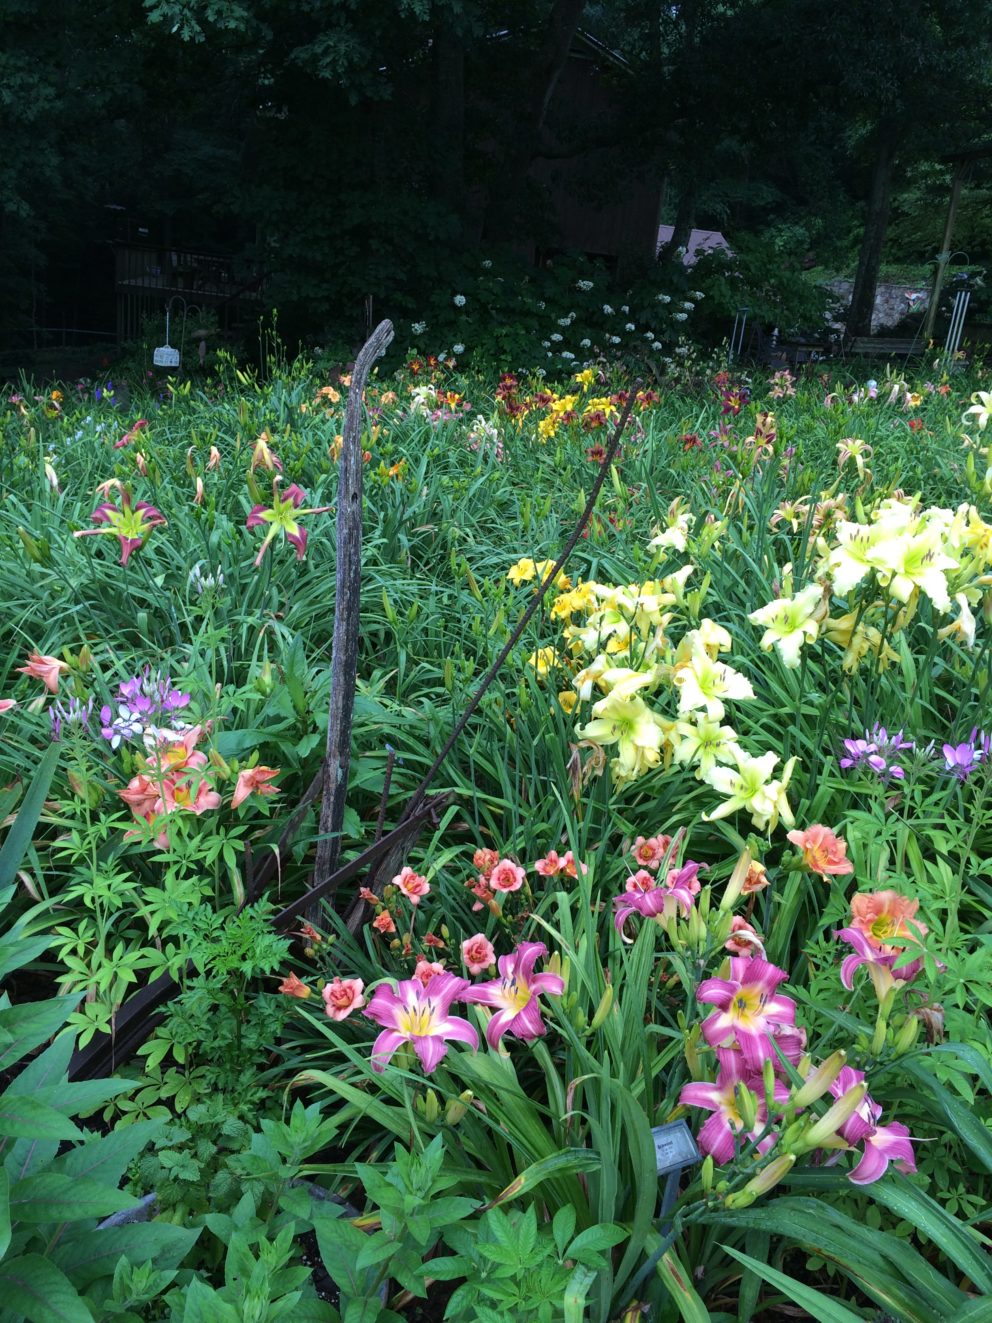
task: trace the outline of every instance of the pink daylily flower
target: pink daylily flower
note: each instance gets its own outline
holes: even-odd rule
[[[279,788],[268,783],[281,771],[264,765],[258,765],[254,767],[244,769],[239,773],[231,803],[232,809],[236,809],[254,793],[263,797],[278,795]]]
[[[496,957],[493,945],[481,932],[463,941],[461,948],[462,958],[468,970],[472,975],[476,975],[495,965]]]
[[[614,899],[614,923],[624,941],[632,940],[623,937],[623,927],[628,917],[635,912],[646,918],[653,918],[664,923],[674,918],[678,908],[687,916],[694,903],[694,897],[699,891],[698,872],[703,865],[688,860],[682,867],[669,869],[664,881],[658,881],[644,868],[628,878],[625,894]]]
[[[699,1107],[712,1113],[696,1135],[701,1152],[712,1155],[716,1163],[722,1165],[733,1160],[735,1153],[735,1137],[754,1142],[764,1129],[768,1118],[764,1097],[764,1088],[761,1076],[748,1070],[742,1054],[730,1049],[717,1049],[719,1068],[717,1080],[712,1083],[701,1081],[684,1085],[679,1096],[680,1105]],[[751,1088],[757,1099],[757,1117],[754,1130],[745,1132],[735,1090],[739,1084]],[[781,1080],[775,1080],[775,1101],[784,1103],[788,1101],[789,1089]],[[758,1145],[758,1151],[763,1154],[776,1143],[776,1135],[770,1132]]]
[[[0,699],[0,714],[4,714],[17,706],[17,701],[9,699]]]
[[[392,885],[396,886],[415,908],[418,904],[421,898],[429,893],[431,889],[430,884],[424,876],[418,874],[408,866],[404,866],[399,874],[392,878]]]
[[[739,956],[746,956],[752,954],[765,955],[764,944],[757,930],[740,915],[733,915],[731,933],[724,947]]]
[[[778,1060],[769,1036],[782,1026],[790,1028],[795,1025],[796,1007],[792,999],[778,994],[777,987],[789,977],[786,972],[761,957],[732,957],[729,979],[712,978],[702,981],[696,991],[697,1001],[717,1008],[701,1025],[703,1036],[711,1046],[729,1046],[735,1043],[741,1049],[748,1070],[759,1071],[765,1059]]]
[[[848,1174],[848,1179],[857,1184],[870,1184],[882,1177],[891,1162],[904,1174],[916,1173],[915,1157],[908,1128],[899,1122],[878,1125],[883,1108],[866,1094],[858,1109],[840,1128],[839,1134],[852,1147],[860,1143],[864,1145],[861,1159]],[[865,1074],[850,1067],[844,1067],[830,1086],[830,1093],[838,1099],[853,1086],[864,1082]]]
[[[36,650],[30,654],[26,665],[18,668],[17,671],[35,679],[40,679],[49,691],[53,693],[57,693],[60,674],[69,670],[67,663],[49,655],[40,654]],[[4,701],[13,705],[13,699]]]
[[[337,1022],[343,1021],[354,1011],[365,1005],[365,998],[363,994],[364,982],[360,979],[344,979],[336,977],[325,985],[321,993],[327,1016]]]
[[[848,942],[854,949],[854,953],[845,958],[841,967],[841,982],[846,989],[853,990],[853,976],[856,969],[863,964],[867,965],[879,1001],[891,987],[894,981],[911,981],[923,967],[922,957],[897,966],[897,962],[904,956],[903,948],[891,948],[881,949],[871,941],[867,934],[857,927],[851,927],[835,931],[835,936]]]
[[[499,978],[472,988],[465,994],[465,1000],[497,1008],[486,1029],[487,1043],[495,1049],[505,1032],[527,1041],[542,1036],[546,1031],[538,998],[542,994],[561,996],[564,990],[564,982],[560,976],[547,972],[535,975],[533,971],[536,960],[547,955],[546,944],[538,942],[521,942],[510,955],[500,957],[498,961]]]
[[[657,870],[662,863],[672,844],[672,837],[663,834],[647,838],[641,836],[637,837],[631,851],[634,858],[641,868]]]
[[[543,858],[536,861],[533,865],[534,870],[541,876],[555,876],[563,869],[563,860],[553,848]]]
[[[120,508],[108,502],[98,507],[91,516],[91,521],[106,527],[78,530],[73,533],[75,537],[106,535],[119,537],[121,549],[120,565],[126,565],[131,554],[142,547],[155,527],[165,526],[167,521],[158,509],[146,502],[138,502],[132,507],[130,494],[125,487],[120,487]]]
[[[451,1002],[464,997],[471,984],[466,979],[446,973],[434,976],[426,986],[416,979],[399,981],[395,990],[380,984],[363,1014],[384,1027],[372,1047],[372,1067],[380,1074],[397,1048],[406,1041],[411,1043],[426,1073],[431,1073],[445,1056],[449,1040],[465,1042],[477,1050],[479,1043],[477,1032],[467,1020],[449,1014]]]
[[[526,878],[525,870],[508,857],[499,860],[492,869],[487,880],[490,888],[495,892],[512,892],[520,889]]]

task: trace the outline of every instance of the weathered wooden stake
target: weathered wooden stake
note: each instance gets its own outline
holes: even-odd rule
[[[386,319],[378,325],[361,350],[354,365],[349,392],[339,469],[336,540],[336,579],[328,729],[323,768],[321,806],[313,884],[318,885],[336,870],[339,860],[348,782],[352,720],[356,685],[359,636],[362,539],[362,446],[363,394],[372,364],[384,353],[394,336],[392,324]],[[320,921],[319,906],[307,916],[311,924]]]

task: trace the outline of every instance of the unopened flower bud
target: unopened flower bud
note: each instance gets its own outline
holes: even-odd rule
[[[760,1196],[768,1192],[786,1176],[796,1161],[796,1154],[788,1153],[775,1158],[739,1191],[729,1194],[724,1203],[728,1209],[746,1208]]]
[[[452,1099],[448,1102],[445,1113],[445,1121],[451,1125],[456,1125],[463,1117],[475,1097],[471,1090],[466,1090],[459,1095],[458,1099]]]
[[[803,1136],[801,1141],[804,1148],[811,1149],[819,1146],[826,1140],[834,1136],[843,1124],[856,1113],[867,1093],[867,1085],[863,1082],[850,1087]]]
[[[437,1094],[433,1089],[428,1089],[424,1101],[424,1115],[428,1122],[433,1123],[437,1118],[440,1113],[440,1106]]]
[[[683,1051],[691,1079],[699,1079],[702,1074],[702,1069],[698,1046],[700,1035],[700,1026],[698,1023],[684,1036]]]
[[[596,1031],[601,1028],[609,1013],[613,1003],[614,992],[612,984],[607,984],[596,1011],[590,1024],[590,1030]]]
[[[701,1185],[704,1193],[708,1194],[712,1191],[714,1178],[715,1166],[712,1154],[708,1154],[701,1165],[700,1174]]]
[[[266,660],[263,664],[259,673],[254,677],[253,684],[256,690],[264,697],[270,696],[274,690],[274,683],[271,663]]]
[[[912,1049],[919,1035],[921,1024],[920,1019],[915,1015],[909,1015],[896,1035],[893,1047],[894,1053],[898,1056],[904,1054]]]
[[[771,1115],[775,1107],[775,1089],[776,1081],[775,1064],[772,1059],[766,1058],[763,1062],[762,1071],[764,1095],[767,1114]]]
[[[757,1098],[750,1088],[742,1082],[736,1085],[734,1090],[737,1107],[745,1131],[750,1132],[754,1130],[757,1122]]]
[[[726,911],[730,910],[741,894],[744,883],[748,876],[753,860],[749,850],[745,848],[738,860],[728,882],[720,902],[720,911]]]
[[[847,1054],[842,1050],[837,1050],[825,1061],[808,1075],[804,1083],[794,1095],[791,1101],[796,1108],[805,1108],[824,1094],[837,1077],[846,1064]]]

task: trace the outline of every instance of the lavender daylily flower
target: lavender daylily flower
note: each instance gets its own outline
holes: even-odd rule
[[[497,1008],[486,1029],[487,1042],[494,1050],[505,1032],[528,1041],[546,1033],[538,997],[541,993],[560,997],[565,989],[561,976],[547,972],[535,975],[533,971],[536,960],[548,954],[544,943],[522,942],[511,955],[500,957],[498,961],[499,978],[471,988],[464,996],[465,1000]]]
[[[465,1019],[449,1014],[451,1003],[464,997],[471,985],[466,979],[446,973],[436,974],[426,985],[416,979],[399,981],[395,990],[381,984],[362,1013],[384,1027],[372,1047],[372,1065],[374,1070],[381,1073],[389,1059],[402,1043],[410,1041],[427,1074],[431,1073],[445,1056],[449,1040],[462,1041],[477,1049],[479,1044],[477,1031]]]

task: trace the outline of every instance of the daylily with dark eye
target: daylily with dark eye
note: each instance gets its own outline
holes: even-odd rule
[[[91,521],[104,527],[74,531],[74,536],[112,535],[119,538],[121,546],[121,564],[126,565],[131,554],[144,545],[153,528],[166,525],[166,520],[158,509],[146,502],[138,502],[132,505],[131,492],[122,484],[119,488],[120,498],[120,507],[108,502],[98,507],[91,516]]]
[[[256,567],[260,565],[266,551],[279,532],[284,533],[287,541],[295,547],[297,560],[302,560],[305,556],[308,534],[297,522],[298,518],[306,515],[327,513],[332,507],[302,508],[307,499],[306,493],[296,484],[290,484],[281,495],[279,488],[280,479],[277,475],[272,482],[272,506],[255,505],[246,519],[246,528],[253,528],[265,525],[269,527],[254,563]]]

